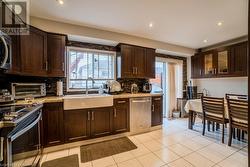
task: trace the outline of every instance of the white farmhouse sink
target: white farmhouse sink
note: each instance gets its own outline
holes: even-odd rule
[[[104,107],[113,106],[113,97],[112,95],[108,95],[104,94],[103,95],[95,94],[91,94],[87,95],[68,95],[63,98],[64,100],[64,110],[68,110],[79,109],[91,108]]]

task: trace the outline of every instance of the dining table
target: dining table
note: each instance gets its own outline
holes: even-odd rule
[[[193,129],[194,120],[193,117],[194,119],[194,114],[197,114],[202,115],[203,113],[202,107],[202,103],[201,99],[191,99],[187,101],[184,108],[185,110],[188,114],[188,127],[189,129]],[[227,102],[225,99],[224,104],[225,114],[225,118],[229,118]]]

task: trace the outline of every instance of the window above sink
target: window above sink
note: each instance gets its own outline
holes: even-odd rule
[[[97,89],[104,83],[108,80],[114,80],[115,78],[115,52],[105,51],[100,50],[86,49],[74,47],[68,47],[67,52],[68,71],[67,76],[67,91],[84,91],[86,88],[86,82],[88,77],[90,77],[94,79],[95,83],[89,82],[88,83],[88,88],[91,89]]]

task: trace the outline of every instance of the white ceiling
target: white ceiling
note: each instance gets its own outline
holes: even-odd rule
[[[31,0],[31,15],[34,16],[74,24],[87,26],[117,32],[143,37],[164,42],[175,44],[192,48],[200,48],[231,39],[242,36],[247,35],[248,19],[248,0],[64,0],[64,5],[60,5],[56,0]],[[217,22],[223,21],[222,27],[217,26]],[[153,28],[149,28],[149,23],[153,22]],[[206,43],[202,42],[205,38],[209,41]]]

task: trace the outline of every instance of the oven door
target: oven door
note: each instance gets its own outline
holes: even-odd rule
[[[7,157],[8,157],[7,161],[8,167],[11,166],[21,166],[19,167],[29,166],[33,167],[34,166],[38,166],[40,160],[41,152],[40,132],[40,128],[41,112],[39,111],[40,112],[36,113],[25,122],[16,129],[15,128],[14,133],[10,134],[7,141]]]

